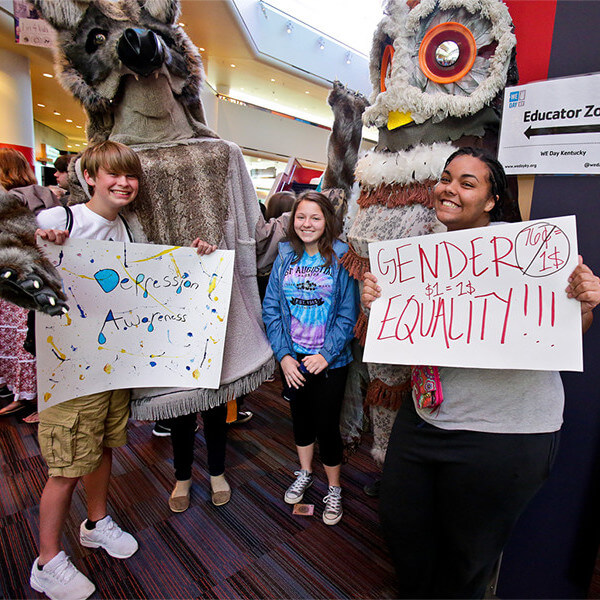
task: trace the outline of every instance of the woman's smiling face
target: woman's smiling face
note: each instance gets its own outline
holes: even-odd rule
[[[451,231],[486,226],[490,220],[490,212],[494,207],[496,199],[492,194],[490,179],[490,172],[488,166],[478,158],[466,155],[462,155],[455,158],[447,165],[434,189],[435,210],[437,218]]]

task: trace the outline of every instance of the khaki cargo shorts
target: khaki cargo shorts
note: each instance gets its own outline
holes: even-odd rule
[[[91,473],[100,466],[104,447],[118,447],[124,445],[127,440],[126,429],[130,411],[129,403],[131,390],[126,390],[115,390],[92,394],[69,400],[40,412],[38,435],[41,452],[48,466],[49,476],[78,477]]]

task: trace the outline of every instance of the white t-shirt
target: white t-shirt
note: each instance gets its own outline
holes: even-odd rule
[[[86,204],[78,204],[70,207],[73,215],[73,226],[69,237],[76,238],[125,242],[130,240],[127,231],[122,219],[118,217],[113,221],[108,220],[89,209]],[[42,211],[36,216],[39,228],[65,230],[67,221],[67,211],[61,206]]]

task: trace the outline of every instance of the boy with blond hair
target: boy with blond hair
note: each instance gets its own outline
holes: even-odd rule
[[[80,542],[84,547],[103,548],[114,558],[128,558],[138,550],[138,543],[132,535],[122,531],[107,513],[107,498],[112,462],[112,448],[125,445],[130,390],[106,391],[72,399],[40,412],[39,439],[42,454],[48,465],[49,477],[40,500],[40,554],[32,566],[30,584],[36,590],[44,593],[52,600],[84,600],[96,590],[94,584],[73,565],[61,546],[60,540],[70,507],[72,495],[79,479],[83,479],[87,500],[87,519],[80,525]],[[106,141],[87,148],[81,157],[81,171],[92,192],[90,201],[69,208],[57,207],[41,212],[37,218],[39,228],[36,233],[42,238],[61,245],[67,237],[99,240],[132,241],[129,229],[120,211],[137,197],[142,171],[140,161],[135,152],[122,144]]]

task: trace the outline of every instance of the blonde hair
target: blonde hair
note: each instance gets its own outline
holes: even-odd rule
[[[96,144],[87,148],[81,155],[81,167],[82,171],[87,171],[90,177],[95,178],[100,168],[110,172],[121,174],[135,175],[140,180],[142,177],[142,167],[138,156],[132,149],[125,145],[114,141],[107,140]]]
[[[5,190],[37,184],[37,181],[32,168],[23,154],[15,149],[3,146],[0,150],[0,183]]]

